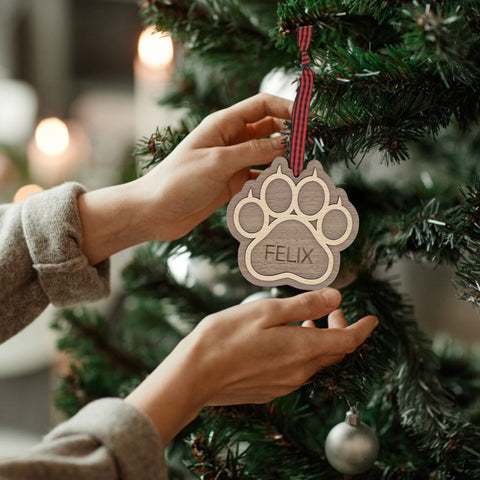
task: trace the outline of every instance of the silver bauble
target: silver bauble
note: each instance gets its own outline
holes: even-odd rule
[[[168,262],[169,271],[178,283],[196,291],[197,293],[204,294],[208,292],[213,298],[220,299],[225,302],[225,306],[236,304],[258,288],[246,281],[240,272],[232,272],[226,263],[212,264],[207,258],[194,257],[190,257],[190,253],[185,250],[169,257]]]
[[[278,296],[278,291],[275,287],[271,289],[267,290],[261,290],[254,293],[253,293],[242,300],[241,304],[247,303],[258,300],[266,299],[271,298],[277,298]]]
[[[331,466],[341,473],[352,475],[363,473],[372,467],[378,455],[379,449],[379,443],[375,433],[364,423],[360,421],[360,417],[358,412],[354,407],[347,412],[345,421],[336,425],[328,434],[325,443],[325,451],[326,457]]]

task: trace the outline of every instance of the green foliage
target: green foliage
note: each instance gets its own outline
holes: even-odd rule
[[[480,33],[478,29],[478,6],[473,2],[436,2],[425,4],[414,2],[384,2],[310,1],[300,2],[286,1],[279,4],[280,23],[276,46],[290,52],[298,51],[294,34],[299,25],[314,24],[314,34],[310,54],[315,63],[316,76],[312,110],[319,112],[310,129],[312,156],[328,161],[351,160],[376,148],[384,152],[386,161],[398,161],[408,159],[408,143],[429,136],[435,136],[455,118],[464,129],[479,117],[479,103]]]
[[[211,111],[219,106],[219,98],[223,107],[231,104],[256,92],[260,80],[273,68],[282,62],[282,54],[275,51],[268,32],[275,26],[275,3],[231,0],[209,0],[200,2],[193,0],[148,0],[142,11],[146,24],[155,25],[160,30],[168,30],[182,45],[185,57],[184,62],[185,75],[177,94],[177,98],[185,92],[190,93],[200,90],[214,88],[220,95],[209,97],[213,101],[207,108]],[[190,101],[189,106],[195,110],[199,107],[197,102]],[[194,69],[200,56],[202,63],[201,67]],[[204,95],[199,105],[206,103]],[[188,101],[188,96],[182,102]],[[195,73],[191,76],[192,68]],[[240,56],[242,61],[237,61]]]
[[[185,137],[187,133],[182,131],[174,131],[169,126],[161,130],[157,127],[156,131],[149,137],[145,137],[139,140],[133,154],[138,160],[138,161],[142,161],[141,169],[147,169],[165,159],[168,155]]]
[[[141,360],[127,344],[122,344],[122,335],[129,336],[128,331],[120,332],[117,327],[110,326],[104,317],[97,313],[91,313],[84,309],[64,311],[62,316],[52,325],[55,329],[62,331],[63,335],[58,342],[58,348],[68,354],[71,362],[68,370],[63,373],[63,377],[56,392],[56,404],[66,415],[73,415],[77,410],[93,400],[99,398],[118,395],[125,383],[130,384],[141,376],[145,376],[152,367]]]

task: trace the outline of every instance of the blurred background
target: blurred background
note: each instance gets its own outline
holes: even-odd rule
[[[90,189],[130,180],[136,176],[136,168],[132,153],[136,139],[149,134],[171,118],[171,112],[157,105],[157,100],[169,83],[173,68],[174,54],[170,38],[149,33],[143,35],[138,3],[134,0],[0,0],[0,203],[21,201],[29,192],[47,188],[69,180],[78,181]],[[56,312],[52,306],[39,319],[14,338],[0,346],[0,457],[13,455],[35,443],[50,429],[56,418],[52,410],[51,391],[57,367],[62,360],[55,350],[55,333],[48,327]],[[101,309],[111,309],[120,287],[119,272],[129,257],[128,251],[112,258],[113,296],[95,306]]]

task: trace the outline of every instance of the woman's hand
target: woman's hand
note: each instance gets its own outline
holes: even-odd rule
[[[321,291],[304,293],[287,299],[267,299],[236,306],[207,317],[186,337],[154,372],[126,399],[150,418],[158,430],[165,444],[182,428],[196,416],[204,405],[225,405],[266,402],[295,390],[308,381],[319,370],[341,360],[345,355],[354,351],[370,334],[377,324],[377,319],[369,315],[348,326],[341,311],[336,309],[342,300],[338,290],[328,288]],[[312,320],[329,314],[329,329],[314,329]],[[303,326],[290,324],[291,322],[303,322]]]
[[[151,206],[149,223],[155,226],[155,238],[161,240],[169,240],[181,237],[227,202],[240,191],[246,181],[257,177],[259,172],[251,171],[251,166],[268,164],[285,150],[284,137],[265,138],[285,127],[284,122],[291,117],[292,101],[266,94],[258,94],[231,107],[210,115],[162,162],[140,180],[142,192],[146,192],[149,197],[147,205]]]
[[[265,138],[281,129],[285,121],[291,117],[292,101],[266,94],[260,94],[206,117],[166,159],[141,178],[129,183],[92,191],[80,196],[78,202],[83,234],[82,249],[91,264],[95,264],[115,253],[130,246],[150,240],[169,240],[181,237],[231,199],[242,187],[246,181],[259,175],[249,167],[269,163],[285,149],[283,137]]]

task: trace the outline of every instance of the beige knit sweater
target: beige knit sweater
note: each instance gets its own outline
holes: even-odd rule
[[[28,198],[23,204],[0,205],[0,341],[4,341],[32,321],[51,303],[58,306],[63,306],[95,300],[109,294],[108,261],[92,267],[81,252],[81,225],[77,208],[76,197],[85,190],[76,183],[67,183]],[[134,480],[166,480],[163,448],[155,429],[149,420],[133,407],[118,399],[111,398],[96,401],[86,406],[71,419],[53,429],[40,444],[20,458],[0,460],[0,480],[54,480],[58,479],[79,480],[111,480],[115,479]]]

